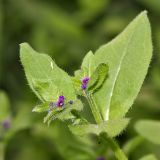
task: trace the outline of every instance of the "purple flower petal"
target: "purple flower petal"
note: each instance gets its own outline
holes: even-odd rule
[[[64,102],[64,98],[65,99],[63,95],[61,95],[60,97],[59,95],[59,100],[63,100]]]
[[[84,91],[85,90],[87,86],[86,84],[82,84],[81,87]]]
[[[82,79],[82,83],[85,84],[87,84],[90,78],[88,77],[86,77]]]

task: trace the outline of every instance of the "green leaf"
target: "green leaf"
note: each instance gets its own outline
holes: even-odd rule
[[[73,84],[77,95],[83,95],[82,88],[81,89],[82,82],[81,81],[81,77],[77,76],[79,77],[72,77],[72,82]],[[80,70],[76,71],[76,72],[80,72],[78,71]]]
[[[89,78],[92,74],[95,68],[95,61],[94,56],[92,52],[93,51],[89,51],[84,58],[81,66],[81,70],[83,71],[83,77],[88,76]]]
[[[95,56],[95,65],[97,66],[101,63],[105,63],[109,65],[109,78],[107,78],[103,85],[94,95],[96,102],[100,109],[104,120],[106,121],[109,119],[116,119],[124,117],[126,113],[129,109],[133,103],[140,89],[146,75],[148,69],[152,54],[152,48],[151,31],[149,22],[145,11],[144,11],[130,23],[126,29],[117,37],[107,44],[102,46],[96,51]]]
[[[73,110],[81,111],[83,109],[83,105],[80,100],[77,100],[72,103],[74,104],[67,104],[62,108],[54,108],[51,112],[50,111],[44,119],[44,123],[48,122],[48,124],[52,123],[50,122],[53,121],[57,119],[64,121],[69,119],[73,119],[74,117],[74,115],[72,113]]]
[[[79,95],[84,95],[82,91],[81,84],[82,86],[82,84],[81,80],[85,77],[91,77],[92,74],[95,69],[94,59],[94,55],[93,55],[92,51],[89,51],[84,58],[82,63],[81,65],[81,69],[78,70],[74,72],[74,76],[76,77],[72,77],[72,81],[74,85],[76,92]]]
[[[9,107],[10,107],[9,100],[5,92],[1,91],[0,92],[0,104],[1,102],[0,109],[0,121],[2,121],[7,118],[8,118],[9,114],[10,114]]]
[[[94,56],[92,52],[93,51],[89,51],[84,58],[83,61],[81,65],[81,69],[78,70],[74,72],[74,74],[78,81],[79,80],[81,83],[81,79],[87,76],[90,77],[92,74],[95,68],[95,63]]]
[[[20,49],[20,58],[24,68],[26,75],[28,81],[31,88],[39,98],[40,100],[45,101],[50,101],[57,100],[58,96],[62,94],[64,95],[67,100],[72,100],[76,99],[75,92],[71,79],[68,74],[58,67],[55,63],[49,56],[44,54],[40,54],[35,51],[26,43],[22,43]]]
[[[139,159],[140,160],[157,160],[157,158],[152,154],[148,154],[150,155],[147,155]]]
[[[34,108],[33,108],[32,112],[40,112],[38,113],[43,112],[47,112],[49,109],[49,102],[48,102],[38,105]]]
[[[160,145],[160,137],[159,139],[160,133],[160,121],[152,120],[142,120],[138,121],[135,125],[135,130],[143,137],[153,143],[156,144]]]
[[[106,122],[103,122],[99,124],[92,124],[76,125],[69,125],[69,128],[73,133],[74,134],[81,136],[88,134],[94,134],[98,135],[102,132],[106,132],[110,137],[114,137],[118,135],[125,129],[129,122],[129,119],[128,119],[124,118],[126,119],[110,120]]]
[[[96,68],[91,77],[88,84],[87,89],[88,90],[93,92],[101,87],[107,77],[109,68],[107,64],[104,63],[100,63],[102,64],[98,64],[100,65]]]

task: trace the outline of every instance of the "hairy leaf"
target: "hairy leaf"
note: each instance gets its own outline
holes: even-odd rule
[[[151,58],[152,54],[152,50],[151,31],[149,22],[145,11],[144,11],[132,21],[124,31],[117,37],[107,44],[102,46],[96,51],[95,56],[95,63],[97,66],[101,63],[105,63],[109,65],[109,78],[107,78],[103,86],[96,92],[94,96],[96,100],[97,105],[100,107],[102,115],[104,120],[113,119],[124,117],[126,113],[129,109],[133,103],[140,89],[146,75]]]
[[[20,56],[26,75],[28,81],[31,88],[39,98],[40,100],[45,101],[49,101],[56,100],[58,96],[59,95],[63,94],[67,100],[73,100],[76,98],[75,93],[75,92],[71,79],[68,74],[58,67],[55,63],[49,56],[44,54],[40,54],[33,50],[27,43],[22,43],[20,49]]]

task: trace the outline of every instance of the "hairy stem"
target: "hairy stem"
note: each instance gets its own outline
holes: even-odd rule
[[[116,141],[113,139],[109,137],[108,137],[106,133],[101,133],[100,136],[100,140],[101,138],[102,142],[110,146],[110,147],[114,153],[116,158],[118,159],[116,160],[128,160],[128,159],[124,153],[120,148]]]
[[[88,102],[90,107],[95,120],[97,124],[101,123],[103,120],[98,108],[91,94],[88,94],[84,91],[85,96]]]

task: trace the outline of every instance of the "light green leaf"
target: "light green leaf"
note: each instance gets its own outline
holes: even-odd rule
[[[45,112],[49,110],[49,102],[48,102],[41,104],[36,106],[36,107],[33,108],[32,112],[40,112],[38,113],[43,112]]]
[[[89,81],[87,88],[87,90],[94,92],[96,90],[100,88],[107,77],[109,68],[107,64],[103,63],[101,63],[95,70],[92,75]]]
[[[75,93],[75,92],[71,79],[68,74],[58,67],[55,63],[49,56],[44,54],[40,54],[33,50],[27,43],[22,43],[20,49],[20,58],[24,68],[26,75],[28,81],[31,88],[39,98],[40,100],[45,101],[50,101],[57,100],[58,96],[61,94],[63,94],[67,100],[73,100],[76,98]]]
[[[140,160],[157,160],[157,158],[152,154],[148,154],[150,155],[147,155],[139,159]]]
[[[95,61],[94,56],[92,52],[93,51],[89,51],[84,58],[81,66],[81,70],[82,70],[84,75],[82,76],[85,77],[86,76],[90,77],[92,74],[95,68]]]
[[[141,136],[155,144],[156,144],[160,145],[160,137],[159,139],[160,133],[160,121],[152,120],[142,120],[138,121],[135,125],[135,129]]]
[[[94,96],[96,100],[97,105],[99,106],[104,120],[112,119],[116,119],[124,117],[126,113],[129,109],[133,103],[140,89],[146,75],[148,69],[152,54],[152,48],[151,31],[149,22],[145,10],[133,20],[123,32],[109,43],[101,47],[96,51],[95,56],[95,65],[99,65],[101,63],[105,63],[109,65],[109,78],[107,78],[103,86],[96,92]]]
[[[0,91],[0,121],[2,121],[7,118],[8,118],[10,112],[9,109],[10,106],[8,97],[7,96],[5,93],[6,92]]]
[[[125,129],[129,122],[129,119],[128,119],[124,118],[126,119],[110,120],[106,122],[103,122],[99,124],[92,124],[76,125],[69,125],[69,129],[75,134],[81,136],[88,134],[94,134],[98,135],[102,132],[106,132],[110,137],[114,137],[118,135]]]
[[[81,89],[82,82],[81,81],[81,77],[72,77],[72,82],[76,91],[76,94],[79,95],[83,95],[82,88]],[[78,69],[78,71],[79,71],[79,70]]]
[[[81,80],[85,77],[91,77],[91,76],[95,69],[94,59],[94,55],[93,55],[92,51],[89,51],[84,58],[82,63],[81,65],[81,69],[78,70],[74,72],[74,76],[76,77],[72,77],[72,81],[74,85],[76,92],[79,95],[83,95],[82,89],[81,87],[82,83]]]
[[[84,58],[83,61],[81,65],[81,69],[78,70],[74,72],[75,77],[80,81],[81,81],[81,79],[87,76],[88,77],[90,77],[95,69],[95,63],[94,56],[92,52],[93,51],[89,51]]]
[[[48,122],[48,124],[52,123],[50,122],[55,120],[58,119],[64,121],[69,119],[73,119],[74,117],[74,115],[70,112],[74,110],[81,111],[83,109],[83,105],[81,101],[79,100],[77,100],[72,103],[74,104],[67,104],[62,108],[54,108],[51,112],[50,111],[44,119],[44,123]]]

